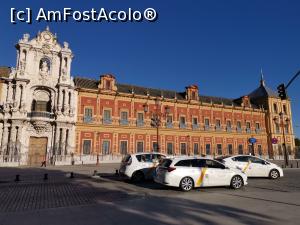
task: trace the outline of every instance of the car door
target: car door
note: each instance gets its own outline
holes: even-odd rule
[[[205,159],[193,159],[192,162],[192,170],[193,178],[195,183],[195,187],[204,187],[209,186],[208,177],[207,173],[208,169],[206,166],[206,163]]]
[[[194,180],[194,184],[196,184],[196,180],[198,179],[200,173],[199,170],[201,170],[197,167],[193,166],[193,159],[181,159],[183,160],[179,160],[174,166],[179,169],[177,170],[181,172],[177,173],[180,174],[181,178],[179,179],[182,179],[184,177],[190,177]]]
[[[268,175],[269,169],[264,160],[257,158],[258,157],[249,156],[249,158],[251,162],[251,167],[248,172],[250,177],[261,177],[266,176],[267,173]]]
[[[249,172],[252,168],[251,162],[249,158],[249,156],[238,156],[231,159],[236,163],[234,163],[236,167],[237,168],[241,170],[243,172],[248,176],[249,176]]]
[[[231,174],[229,169],[226,169],[225,165],[221,164],[221,163],[214,160],[208,159],[206,159],[206,166],[207,168],[206,177],[208,185],[209,186],[221,186],[228,185],[230,184]]]

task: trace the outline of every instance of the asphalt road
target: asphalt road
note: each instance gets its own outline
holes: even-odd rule
[[[143,224],[234,224],[299,224],[300,218],[300,169],[284,169],[285,176],[279,180],[259,179],[249,179],[249,185],[240,190],[232,190],[226,187],[214,188],[204,188],[196,189],[188,193],[184,193],[175,188],[167,188],[149,181],[138,184],[132,184],[112,175],[117,165],[106,165],[99,167],[59,167],[42,169],[38,168],[0,169],[0,225],[25,224],[36,225],[61,224],[67,225],[92,224]],[[21,174],[21,181],[16,183],[10,178],[17,172]],[[94,178],[89,177],[95,169],[101,174],[101,178]],[[44,182],[41,178],[46,171],[50,178]],[[74,180],[68,177],[70,171],[75,171],[75,176]]]

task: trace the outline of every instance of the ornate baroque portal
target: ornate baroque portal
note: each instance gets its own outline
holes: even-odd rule
[[[40,32],[31,40],[29,34],[25,34],[16,45],[17,55],[16,69],[12,68],[9,76],[0,78],[2,83],[1,94],[1,102],[0,127],[0,163],[7,165],[23,165],[21,164],[39,165],[45,160],[50,163],[57,164],[70,164],[70,156],[74,151],[75,137],[76,97],[73,79],[70,75],[71,65],[73,55],[66,41],[61,46],[57,40],[57,36],[50,32],[48,28],[42,32]]]

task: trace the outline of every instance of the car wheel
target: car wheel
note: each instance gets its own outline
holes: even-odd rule
[[[241,176],[238,175],[234,176],[231,180],[231,188],[236,189],[240,189],[243,185],[243,178]]]
[[[272,169],[269,174],[269,177],[272,179],[277,179],[279,176],[279,171],[275,169]]]
[[[194,184],[193,179],[189,177],[184,177],[180,182],[180,187],[182,191],[189,191],[193,188]]]
[[[144,176],[143,172],[139,171],[138,171],[134,173],[131,178],[131,181],[136,182],[140,182],[144,180]]]

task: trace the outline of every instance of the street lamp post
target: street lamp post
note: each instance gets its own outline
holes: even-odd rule
[[[285,166],[288,166],[289,162],[288,153],[286,148],[286,144],[285,139],[286,141],[285,134],[285,128],[283,112],[280,112],[279,115],[280,117],[282,130],[283,140],[282,147],[283,145],[284,156]]]
[[[160,148],[159,137],[159,129],[161,125],[161,123],[162,117],[167,115],[168,114],[169,114],[170,109],[167,105],[165,108],[165,112],[162,112],[160,107],[160,103],[158,99],[156,99],[155,102],[156,108],[155,112],[152,113],[151,124],[152,127],[156,128],[156,147],[155,151],[159,152]],[[144,112],[147,113],[148,111],[148,106],[146,105],[144,105]]]

